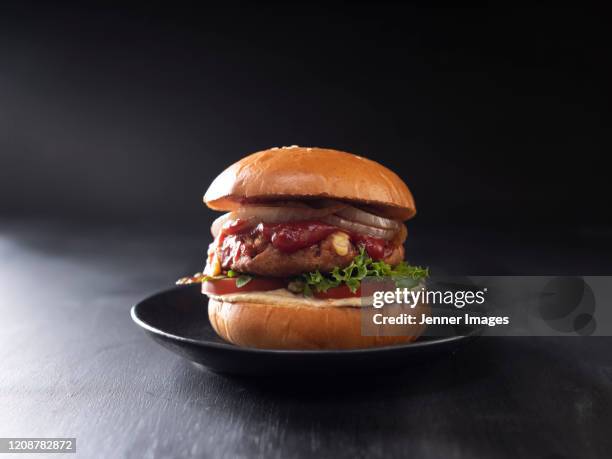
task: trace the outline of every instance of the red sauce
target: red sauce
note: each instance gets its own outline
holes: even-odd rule
[[[361,234],[351,234],[350,237],[353,242],[357,244],[363,244],[368,255],[375,260],[379,260],[387,257],[391,255],[393,251],[393,246],[388,241]]]
[[[268,224],[262,223],[258,225],[257,230],[262,232],[263,236],[271,242],[274,247],[283,252],[290,253],[313,245],[324,239],[332,233],[338,230],[337,227],[323,223],[306,221],[307,222],[294,222],[278,224]]]
[[[210,246],[209,251],[208,264],[212,262],[212,257],[217,247],[221,247],[221,252],[220,261],[222,266],[228,265],[232,259],[235,261],[246,251],[246,245],[240,240],[239,235],[252,228],[251,222],[247,220],[237,219],[226,222],[223,226],[216,239]]]
[[[316,221],[291,222],[276,224],[261,223],[254,227],[248,221],[242,220],[228,222],[223,228],[216,244],[222,247],[222,263],[226,264],[230,259],[236,259],[245,253],[249,253],[251,248],[242,242],[240,236],[242,234],[261,234],[265,240],[270,241],[273,246],[284,253],[292,253],[318,243],[336,231],[342,231],[348,234],[352,242],[357,245],[363,244],[369,256],[376,261],[390,256],[393,251],[393,245],[388,241],[361,234],[351,233],[335,226]]]
[[[249,220],[237,219],[228,221],[223,225],[221,233],[225,235],[230,235],[237,234],[243,232],[251,226],[251,222]]]

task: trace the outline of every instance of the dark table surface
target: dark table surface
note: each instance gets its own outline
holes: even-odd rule
[[[200,268],[208,235],[156,232],[140,228],[68,226],[30,221],[5,221],[0,224],[1,329],[0,334],[0,437],[77,437],[78,457],[390,457],[397,456],[449,458],[496,457],[611,457],[612,442],[612,338],[483,338],[453,355],[398,374],[372,374],[365,378],[242,379],[214,374],[193,365],[153,343],[129,318],[129,306],[147,295],[171,286],[176,277]],[[415,233],[408,249],[416,261],[452,271],[495,274],[610,273],[609,230],[588,228],[551,241],[550,231],[532,232],[526,242],[525,232],[499,233],[484,239],[469,231]]]

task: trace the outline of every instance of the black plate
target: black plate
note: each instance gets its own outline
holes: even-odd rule
[[[328,373],[351,372],[406,368],[416,363],[449,354],[481,332],[480,328],[458,329],[449,326],[440,333],[440,328],[436,332],[437,337],[423,337],[411,344],[369,349],[308,351],[286,350],[265,350],[240,347],[227,343],[217,336],[208,320],[206,296],[201,295],[199,284],[179,287],[158,293],[136,304],[131,311],[132,319],[161,345],[192,361],[203,365],[216,372],[238,374],[303,373],[323,372]]]

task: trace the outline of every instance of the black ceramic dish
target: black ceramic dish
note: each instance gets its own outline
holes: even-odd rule
[[[206,297],[200,293],[200,284],[179,287],[158,293],[136,304],[131,311],[132,319],[161,345],[192,361],[203,365],[216,372],[247,375],[279,373],[338,373],[409,368],[413,364],[449,354],[481,332],[479,328],[457,329],[450,326],[441,333],[438,329],[435,336],[423,337],[411,344],[369,349],[305,351],[287,350],[265,350],[239,347],[226,342],[217,336],[208,319]]]

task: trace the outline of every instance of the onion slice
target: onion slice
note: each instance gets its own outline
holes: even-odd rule
[[[405,227],[399,222],[378,216],[352,206],[340,202],[328,200],[310,204],[300,202],[256,203],[243,205],[232,212],[224,214],[215,220],[211,227],[211,233],[216,239],[222,228],[228,221],[240,219],[273,224],[296,221],[319,220],[346,230],[352,232],[390,241],[397,239],[405,239]]]
[[[336,212],[337,215],[347,220],[359,223],[369,226],[385,229],[398,230],[400,225],[397,221],[381,217],[351,206],[348,206]]]
[[[224,214],[219,217],[215,219],[211,226],[211,232],[213,237],[216,238],[224,224],[228,221],[232,219],[232,213],[230,212],[225,214]]]
[[[336,215],[329,215],[321,219],[324,222],[342,228],[348,231],[373,237],[386,240],[392,240],[396,234],[398,230],[378,228],[347,220]]]
[[[332,214],[343,208],[346,205],[338,204],[333,206],[317,209],[309,207],[270,206],[258,205],[245,205],[235,210],[232,214],[234,218],[247,219],[251,219],[266,223],[282,223],[292,221],[299,221],[319,219]]]

